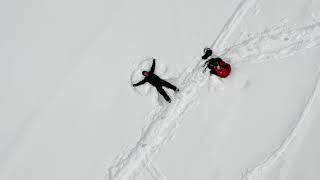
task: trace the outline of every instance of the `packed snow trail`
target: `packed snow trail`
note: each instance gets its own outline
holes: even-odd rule
[[[144,161],[144,168],[147,170],[154,180],[167,180],[167,178],[163,172],[161,170],[156,164],[152,162],[147,160],[148,161]]]
[[[155,109],[147,118],[150,123],[142,133],[141,137],[133,148],[126,153],[123,153],[115,164],[108,169],[106,176],[107,180],[124,180],[133,177],[138,173],[143,164],[148,160],[152,161],[154,155],[173,137],[175,130],[179,126],[179,121],[186,112],[193,107],[196,102],[200,89],[204,86],[207,81],[209,76],[208,73],[203,73],[203,62],[199,61],[193,69],[185,77],[180,85],[180,93],[177,95],[172,103],[168,104],[162,108]],[[215,48],[218,43],[224,44],[227,39],[235,29],[236,25],[238,25],[241,20],[251,7],[255,4],[256,0],[242,0],[236,10],[226,24],[217,39],[212,45]]]
[[[251,170],[246,172],[245,173],[242,179],[245,180],[252,180],[254,176],[255,177],[256,177],[264,171],[274,165],[276,161],[278,161],[287,150],[290,145],[296,137],[298,133],[302,128],[305,123],[307,123],[306,121],[308,114],[309,114],[314,103],[317,97],[319,101],[320,95],[320,74],[318,71],[316,82],[311,94],[305,107],[300,116],[298,121],[296,123],[295,127],[294,127],[283,141],[279,147],[267,158]]]
[[[218,50],[224,48],[226,42],[244,17],[252,7],[256,4],[256,0],[244,0],[240,2],[233,14],[228,20],[215,40],[210,47],[210,48],[214,50]]]
[[[224,54],[221,56],[230,60],[235,65],[241,65],[249,63],[259,63],[267,61],[279,59],[290,56],[301,50],[314,47],[320,45],[320,21],[312,24],[297,28],[291,25],[291,26],[286,23],[266,29],[266,30],[260,33],[257,33],[237,43],[233,46],[225,50]]]
[[[115,166],[109,168],[109,180],[120,179],[128,179],[134,174],[136,170],[140,168],[143,163],[147,160],[152,160],[152,158],[160,149],[172,136],[179,123],[179,121],[188,109],[189,109],[195,104],[197,96],[203,84],[207,81],[208,75],[202,72],[203,69],[201,61],[200,61],[193,70],[193,71],[188,74],[186,78],[182,84],[180,93],[176,95],[175,99],[172,103],[168,104],[162,108],[157,112],[153,114],[149,117],[151,122],[144,131],[140,139],[137,143],[135,147],[131,149],[127,156],[120,159]]]
[[[223,56],[232,61],[234,65],[240,66],[249,63],[261,63],[267,61],[273,61],[288,57],[293,55],[301,50],[318,46],[320,45],[320,22],[316,22],[312,24],[298,28],[292,27],[286,24],[275,26],[260,33],[258,33],[225,50],[225,52]],[[287,150],[292,141],[295,139],[296,135],[302,127],[313,103],[315,98],[319,97],[320,85],[320,76],[318,73],[318,80],[305,108],[298,121],[295,126],[283,141],[279,147],[273,152],[262,162],[252,169],[245,172],[242,178],[244,180],[251,180],[259,174],[260,174],[265,170],[269,168],[277,161],[278,161]]]

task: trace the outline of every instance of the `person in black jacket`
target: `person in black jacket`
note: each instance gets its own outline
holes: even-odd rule
[[[203,60],[207,60],[206,61],[204,64],[204,68],[205,66],[204,73],[208,67],[209,70],[210,68],[210,74],[212,74],[216,75],[221,78],[225,78],[228,77],[231,72],[231,65],[222,60],[220,57],[212,57],[213,51],[209,48],[205,48],[204,50],[204,54],[202,57]]]
[[[145,78],[141,81],[137,83],[133,84],[133,87],[139,86],[147,82],[154,86],[157,90],[164,98],[166,101],[170,103],[171,101],[170,97],[168,95],[163,88],[164,87],[171,89],[174,91],[179,91],[179,89],[177,87],[162,79],[158,76],[154,74],[155,66],[155,59],[153,59],[153,62],[150,71],[142,71],[143,76],[145,76]]]

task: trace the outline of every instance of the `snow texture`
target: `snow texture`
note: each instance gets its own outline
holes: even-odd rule
[[[181,92],[175,96],[173,103],[162,106],[156,106],[152,112],[146,118],[149,123],[143,130],[140,138],[133,148],[121,154],[119,159],[108,170],[106,177],[109,180],[117,180],[133,178],[141,172],[143,168],[147,169],[153,178],[161,180],[167,179],[161,170],[152,161],[153,158],[174,135],[184,114],[197,103],[198,95],[201,88],[207,83],[209,78],[207,74],[202,73],[203,67],[203,62],[197,59],[199,61],[191,71],[180,76],[178,86],[181,87]],[[284,21],[280,24],[267,29],[260,33],[250,34],[234,43],[231,47],[225,48],[226,42],[242,19],[255,5],[255,0],[242,0],[223,28],[216,40],[211,45],[216,55],[219,55],[237,67],[247,63],[259,63],[267,61],[275,60],[290,56],[301,50],[317,46],[320,44],[320,33],[319,29],[320,23],[316,22],[312,24],[301,27],[297,27]],[[303,124],[315,97],[318,96],[319,80],[299,120],[296,125],[281,144],[268,158],[251,170],[244,173],[242,178],[246,180],[250,180],[260,172],[269,167],[285,153],[288,147],[297,134],[299,129]],[[131,76],[132,83],[137,79],[137,75],[150,66],[150,59],[141,62]],[[225,81],[217,78],[211,78],[211,87],[218,89],[224,89]],[[144,86],[140,94],[147,94],[151,86]],[[243,80],[241,87],[246,87],[246,80]],[[161,71],[160,76],[166,71]],[[219,53],[219,50],[225,49]],[[149,63],[149,66],[145,65]]]
[[[320,111],[319,82],[316,77],[320,48],[308,49],[319,45],[320,0],[284,0],[260,1],[257,5],[252,1],[233,1],[213,0],[190,1],[176,0],[161,1],[99,0],[87,1],[65,0],[61,1],[39,0],[28,0],[21,2],[5,0],[1,2],[0,65],[1,80],[0,147],[0,180],[54,180],[75,179],[79,180],[96,179],[132,179],[141,174],[138,179],[180,180],[199,179],[232,180],[237,179],[266,180],[319,180],[319,124]],[[178,86],[182,92],[175,95],[169,90],[173,103],[164,102],[152,86],[147,84],[134,88],[130,85],[142,79],[141,71],[150,68],[152,58],[144,58],[139,55],[157,56],[156,74]],[[217,35],[217,39],[211,45],[215,53],[233,65],[232,74],[227,80],[201,73],[203,61],[195,57]],[[127,144],[126,148],[120,154],[118,149]],[[153,100],[153,107],[149,107],[149,96]],[[167,67],[176,67],[172,74]],[[214,93],[208,94],[206,86]],[[174,143],[166,144],[175,137]],[[148,97],[140,97],[133,93],[139,94]],[[137,135],[142,126],[141,136]],[[131,65],[140,60],[135,67]],[[245,23],[239,23],[245,17]]]
[[[229,59],[236,65],[250,63],[257,63],[279,59],[293,55],[297,52],[303,49],[315,47],[320,44],[320,21],[312,24],[301,27],[296,27],[293,25],[291,25],[287,22],[268,28],[262,32],[251,35],[245,39],[237,43],[233,46],[227,49],[222,57]]]
[[[191,72],[186,75],[186,77],[179,86],[180,88],[180,93],[177,94],[174,101],[166,106],[157,107],[154,111],[150,113],[147,118],[150,124],[145,127],[139,140],[133,149],[130,150],[127,155],[122,155],[120,159],[114,166],[110,168],[108,173],[107,178],[112,179],[127,179],[131,177],[141,168],[141,165],[145,163],[146,159],[152,160],[153,156],[160,151],[160,150],[173,136],[175,131],[179,124],[181,119],[186,112],[196,104],[197,98],[198,93],[205,83],[208,78],[208,74],[204,74],[202,71],[203,69],[202,64],[203,64],[200,60],[195,67]]]
[[[301,132],[302,127],[304,127],[307,120],[309,114],[313,106],[316,99],[320,97],[320,73],[318,73],[317,81],[309,98],[306,105],[294,127],[292,128],[290,132],[285,138],[278,148],[273,151],[265,160],[252,169],[251,170],[247,170],[243,175],[243,180],[252,180],[263,172],[271,167],[287,152],[290,145],[295,139],[298,133],[300,137],[304,135],[298,132]]]
[[[251,9],[255,7],[256,0],[245,0],[241,1],[231,17],[228,20],[222,29],[216,40],[214,41],[210,47],[212,49],[217,51],[217,50],[225,47],[226,41],[231,35],[234,30],[244,17],[249,11]]]
[[[133,148],[128,153],[124,153],[118,161],[111,167],[109,169],[106,176],[108,180],[127,179],[134,177],[139,171],[141,165],[145,163],[146,159],[151,160],[174,135],[175,130],[177,129],[184,114],[196,104],[200,89],[205,85],[209,77],[209,73],[203,73],[203,61],[198,61],[198,62],[191,72],[187,73],[184,79],[180,79],[181,83],[177,85],[180,87],[180,93],[176,95],[174,101],[166,106],[157,108],[146,118],[151,122],[143,131],[139,140]],[[217,39],[212,45],[213,48],[227,40],[230,36],[249,9],[255,4],[255,0],[242,0],[240,3],[235,12],[227,22]]]

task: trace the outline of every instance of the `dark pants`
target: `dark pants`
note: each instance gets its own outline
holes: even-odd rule
[[[163,96],[166,101],[170,103],[171,101],[170,97],[168,95],[163,88],[164,87],[171,89],[175,91],[179,90],[178,89],[178,88],[166,81],[162,80],[161,83],[161,85],[160,86],[156,86],[157,91]]]

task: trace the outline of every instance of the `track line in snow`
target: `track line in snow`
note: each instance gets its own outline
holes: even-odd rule
[[[204,86],[210,76],[202,72],[203,70],[203,62],[199,60],[191,72],[187,72],[187,74],[180,85],[180,92],[172,103],[153,111],[147,118],[150,123],[143,131],[140,138],[133,148],[126,153],[122,154],[117,162],[108,169],[106,176],[107,180],[122,180],[131,178],[136,175],[148,159],[148,161],[152,161],[154,155],[159,152],[164,145],[174,136],[175,131],[179,125],[184,114],[196,104],[200,89]],[[251,7],[255,4],[256,0],[242,0],[233,14],[229,19],[223,29],[220,33],[217,39],[212,45],[214,47],[218,44],[224,44],[241,20]]]
[[[235,65],[240,65],[250,63],[261,63],[267,61],[272,61],[293,55],[299,51],[305,49],[315,47],[320,45],[320,21],[312,24],[304,26],[299,28],[293,27],[287,24],[283,24],[269,28],[262,32],[253,35],[231,47],[225,50],[223,57],[230,60]]]
[[[167,180],[167,178],[164,173],[159,167],[158,165],[153,162],[149,161],[145,161],[144,163],[145,163],[144,165],[146,170],[147,170],[154,180]]]
[[[221,30],[215,41],[211,44],[210,48],[214,50],[217,50],[221,48],[224,48],[227,41],[236,28],[244,17],[249,11],[252,7],[253,8],[256,3],[256,0],[244,0],[240,2],[233,14],[228,20]]]
[[[154,111],[146,118],[149,123],[143,131],[141,137],[133,148],[126,153],[122,154],[120,159],[108,169],[107,175],[107,179],[111,180],[126,179],[134,176],[145,165],[147,169],[154,178],[158,178],[165,177],[158,167],[151,163],[153,156],[173,137],[175,131],[179,125],[182,117],[196,102],[199,90],[201,89],[208,78],[202,72],[202,64],[200,61],[186,76],[180,85],[181,91],[177,96],[173,103]],[[234,65],[239,65],[249,63],[258,63],[290,56],[303,49],[314,47],[320,45],[320,32],[319,34],[320,21],[313,24],[299,28],[293,28],[285,24],[279,26],[275,26],[262,32],[254,35],[229,48],[225,49],[222,57],[232,60]],[[224,46],[227,40],[250,8],[255,4],[255,0],[242,0],[233,14],[229,19],[217,38],[211,45],[212,49],[215,51]],[[300,125],[299,121],[296,127],[288,136],[277,150],[265,161],[252,170],[247,172],[244,177],[248,179],[254,174],[278,159],[290,143],[294,139],[296,130]],[[305,110],[300,118],[304,119]],[[272,46],[275,44],[281,44],[281,46]],[[147,163],[147,159],[151,162]]]
[[[186,112],[195,104],[197,96],[201,88],[209,76],[202,73],[202,66],[200,61],[195,67],[192,72],[188,74],[186,79],[182,84],[180,93],[176,96],[174,101],[166,106],[157,111],[149,117],[150,124],[145,128],[139,140],[133,148],[129,152],[129,153],[119,160],[116,164],[109,168],[109,180],[120,179],[127,179],[131,177],[141,166],[147,159],[152,160],[154,155],[162,148],[164,144],[170,140],[173,135],[175,130],[178,126],[180,122],[179,121]]]
[[[317,98],[319,99],[320,95],[320,74],[318,71],[317,78],[317,79],[314,87],[309,97],[305,107],[301,114],[300,115],[298,121],[297,121],[295,126],[292,128],[290,132],[282,142],[279,147],[272,152],[268,157],[256,166],[250,170],[246,171],[243,175],[242,179],[245,180],[252,180],[254,176],[255,177],[262,173],[267,169],[273,166],[283,155],[283,154],[287,152],[290,145],[295,139],[299,132],[302,128],[305,123],[307,123],[308,114],[309,114],[314,103]]]

